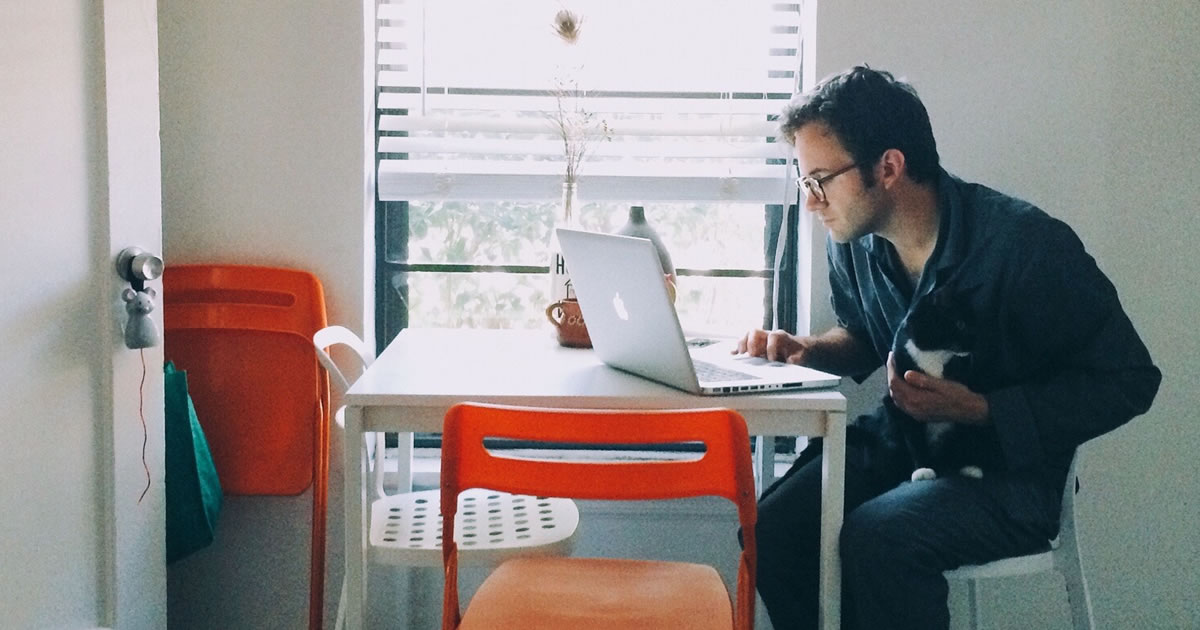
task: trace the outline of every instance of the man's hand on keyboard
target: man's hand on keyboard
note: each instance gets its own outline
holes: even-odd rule
[[[734,354],[745,354],[770,360],[804,365],[812,348],[813,337],[799,337],[793,336],[781,329],[770,331],[756,329],[751,331],[738,341]]]

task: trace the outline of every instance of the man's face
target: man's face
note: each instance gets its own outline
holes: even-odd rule
[[[822,182],[825,201],[819,201],[816,195],[808,194],[805,199],[805,208],[814,213],[829,230],[834,241],[845,243],[876,231],[882,220],[883,212],[878,187],[864,188],[861,173],[857,167]],[[795,135],[795,153],[800,173],[819,179],[853,163],[853,159],[825,123],[810,123],[800,128]]]

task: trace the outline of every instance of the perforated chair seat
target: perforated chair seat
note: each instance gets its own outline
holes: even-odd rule
[[[578,505],[571,499],[538,497],[472,488],[459,494],[459,518],[455,524],[455,539],[461,552],[460,565],[493,566],[509,557],[539,555],[569,555],[579,519]],[[373,502],[371,512],[370,545],[372,554],[380,563],[407,566],[442,567],[442,523],[439,490],[426,490],[386,496]]]

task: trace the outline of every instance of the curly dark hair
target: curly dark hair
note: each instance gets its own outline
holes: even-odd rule
[[[895,79],[891,73],[872,69],[862,65],[824,79],[811,90],[795,98],[784,110],[780,130],[787,142],[794,145],[796,133],[805,125],[816,122],[824,123],[836,136],[858,165],[866,187],[874,186],[873,166],[887,149],[896,149],[904,154],[909,175],[916,182],[935,182],[940,169],[938,152],[927,111],[913,87],[904,81]]]

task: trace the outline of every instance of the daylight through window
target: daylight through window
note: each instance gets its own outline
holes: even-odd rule
[[[579,218],[584,228],[612,232],[625,222],[630,204],[641,205],[669,248],[679,273],[677,308],[686,329],[714,332],[739,332],[771,322],[777,240],[797,197],[786,144],[776,140],[778,113],[800,84],[800,5],[746,0],[639,0],[524,0],[512,4],[482,0],[412,0],[378,5],[378,166],[377,263],[378,335],[382,346],[404,326],[540,327],[548,299],[547,248],[559,208],[565,168],[564,140],[555,123],[560,106],[588,129],[588,153],[578,165]],[[577,41],[567,44],[553,29],[554,16],[565,7],[582,19]]]

